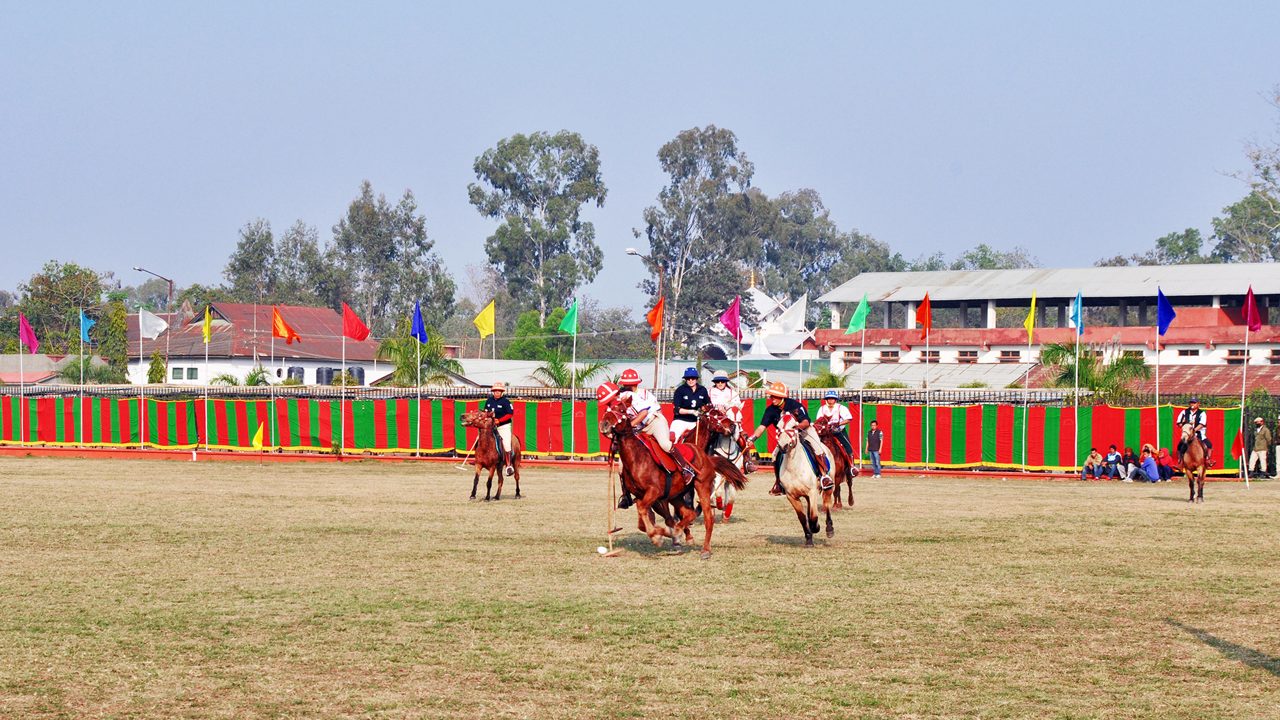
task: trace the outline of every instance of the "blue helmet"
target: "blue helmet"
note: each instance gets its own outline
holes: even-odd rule
[[[828,390],[824,395],[824,399],[839,399],[839,393],[835,390]]]
[[[683,375],[683,379],[688,379],[693,378],[695,379],[700,378],[700,374],[695,367],[689,367],[684,371]]]
[[[717,373],[713,378],[713,383],[720,382],[728,382],[728,378],[725,374],[721,373]]]

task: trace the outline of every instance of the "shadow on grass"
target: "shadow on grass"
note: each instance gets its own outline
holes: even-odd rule
[[[1175,502],[1186,504],[1188,504],[1188,498],[1181,496],[1174,497],[1168,496],[1149,496],[1149,499],[1164,501]]]
[[[766,536],[766,541],[770,544],[797,547],[803,548],[805,540],[803,535],[798,534],[794,536],[786,536],[772,535]],[[821,540],[825,539],[825,534],[821,531],[814,536],[815,546],[822,545]]]
[[[1224,640],[1201,629],[1185,625],[1171,618],[1165,618],[1166,623],[1191,635],[1201,642],[1213,648],[1229,659],[1243,663],[1248,666],[1264,670],[1280,678],[1280,657],[1269,655],[1260,651]]]

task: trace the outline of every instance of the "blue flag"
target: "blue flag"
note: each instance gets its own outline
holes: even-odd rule
[[[1163,336],[1176,316],[1176,311],[1158,286],[1157,311],[1157,319],[1158,335]]]
[[[427,343],[428,338],[421,312],[420,301],[416,301],[413,314],[412,321],[411,335],[421,343]]]
[[[1074,325],[1078,336],[1082,335],[1084,327],[1083,320],[1083,314],[1082,291],[1078,291],[1077,295],[1073,301],[1070,318]]]
[[[80,329],[81,339],[85,344],[92,343],[89,334],[90,329],[96,324],[96,320],[90,319],[80,310],[79,316],[80,320]]]

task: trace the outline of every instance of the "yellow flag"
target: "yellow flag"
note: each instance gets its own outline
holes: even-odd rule
[[[259,426],[252,439],[251,444],[254,449],[262,449],[263,445],[263,436],[265,423],[260,423]]]
[[[203,341],[206,345],[210,343],[211,331],[211,319],[210,306],[206,305],[202,330]]]
[[[478,314],[474,320],[475,325],[479,331],[482,339],[495,333],[495,304],[496,300],[491,300],[491,302]]]
[[[1030,308],[1025,320],[1024,323],[1028,336],[1028,344],[1032,342],[1034,326],[1035,326],[1036,298],[1036,293],[1034,290],[1031,301]]]

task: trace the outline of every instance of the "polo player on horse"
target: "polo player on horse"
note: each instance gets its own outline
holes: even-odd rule
[[[1206,426],[1207,416],[1205,411],[1200,406],[1199,398],[1193,397],[1190,401],[1189,406],[1180,413],[1176,422],[1178,426],[1192,425],[1202,444],[1205,448],[1205,467],[1212,467],[1213,463],[1211,458],[1213,446],[1206,436]],[[1187,440],[1180,440],[1177,448],[1179,456],[1186,452],[1187,446]]]
[[[696,472],[680,454],[673,452],[673,443],[671,433],[666,419],[661,412],[661,406],[656,397],[649,391],[639,387],[641,381],[637,372],[633,369],[627,368],[622,374],[619,380],[619,389],[616,400],[626,408],[632,424],[638,432],[651,436],[663,451],[673,459],[684,475],[687,488],[685,501],[692,507],[693,501],[692,481]],[[624,488],[618,507],[623,510],[633,505],[633,499],[628,491]],[[601,400],[602,406],[614,399]]]
[[[766,427],[772,426],[776,428],[785,416],[794,421],[800,444],[819,479],[821,489],[830,490],[833,486],[830,463],[823,444],[813,428],[806,408],[803,403],[789,397],[789,390],[783,382],[772,382],[767,389],[767,406],[759,424],[748,438],[748,444],[752,443],[764,433]],[[780,463],[774,460],[775,484],[770,491],[771,495],[780,496],[786,494],[779,477]]]

